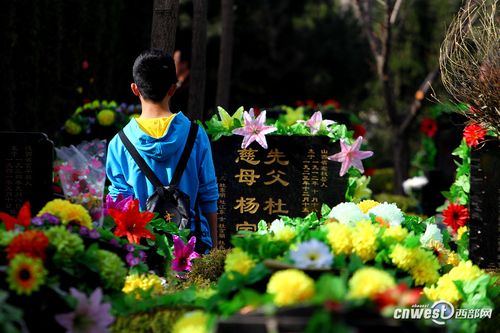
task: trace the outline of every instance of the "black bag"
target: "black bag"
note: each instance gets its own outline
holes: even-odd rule
[[[146,206],[147,211],[159,213],[167,222],[172,222],[176,223],[180,230],[189,227],[190,217],[190,199],[188,195],[179,189],[178,185],[185,168],[195,142],[198,130],[198,125],[192,121],[186,143],[178,164],[174,172],[171,182],[167,185],[163,185],[159,179],[141,156],[122,130],[119,132],[119,136],[125,146],[141,170],[156,189],[147,199]]]

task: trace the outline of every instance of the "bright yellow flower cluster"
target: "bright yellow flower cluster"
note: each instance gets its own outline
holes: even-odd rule
[[[408,230],[400,225],[399,225],[391,227],[385,228],[382,238],[383,241],[388,244],[396,242],[399,243],[403,241],[407,238],[408,234]]]
[[[334,254],[339,255],[341,254],[350,255],[353,247],[352,238],[352,230],[348,225],[335,222],[326,224],[327,230],[327,239],[331,246],[333,250]]]
[[[426,250],[421,248],[408,248],[400,244],[396,244],[389,256],[392,260],[393,264],[399,268],[410,273],[414,279],[416,285],[432,284],[438,280],[439,276],[438,270],[440,269],[439,262],[432,252]]]
[[[380,203],[376,201],[372,200],[364,200],[360,202],[357,205],[365,215],[368,211],[373,208],[379,205]]]
[[[395,287],[396,284],[394,278],[388,273],[382,270],[372,267],[364,267],[355,272],[349,281],[349,292],[348,297],[353,299],[366,298],[372,298],[379,293],[386,291],[388,289]]]
[[[204,333],[208,332],[207,326],[208,324],[208,315],[202,311],[198,310],[196,311],[188,312],[175,323],[172,329],[172,333]]]
[[[256,265],[256,261],[247,253],[239,248],[235,248],[226,256],[225,263],[225,272],[237,272],[243,275],[248,274],[252,268]]]
[[[358,222],[352,231],[352,237],[353,251],[365,262],[374,259],[376,254],[377,246],[377,235],[379,228],[371,223],[371,221],[367,220],[362,221]]]
[[[435,286],[427,287],[423,289],[425,294],[431,301],[445,300],[455,304],[462,299],[462,298],[453,281],[468,281],[473,280],[481,276],[483,273],[479,267],[475,265],[470,261],[465,262],[463,261],[440,278]]]
[[[281,228],[280,228],[274,232],[274,239],[282,241],[289,242],[296,236],[296,232],[294,228],[290,226],[285,226]]]
[[[163,289],[162,285],[161,280],[156,274],[151,274],[143,275],[133,274],[127,276],[125,280],[125,284],[122,290],[125,293],[129,293],[133,292],[137,289],[141,289],[145,291],[151,291],[152,294],[161,294]],[[135,297],[140,300],[140,294],[136,293]]]
[[[67,224],[70,222],[75,222],[90,229],[92,228],[92,220],[87,210],[81,205],[72,203],[66,200],[60,199],[54,199],[46,204],[40,211],[36,216],[40,216],[45,213],[49,213],[56,216],[60,219],[62,224]]]
[[[278,271],[272,275],[267,286],[267,292],[273,295],[275,304],[281,306],[290,305],[306,301],[312,298],[315,292],[314,285],[314,280],[304,273],[303,271],[295,269],[288,269],[286,270]]]
[[[459,227],[457,231],[457,240],[461,240],[462,236],[468,231],[468,227],[466,226],[461,226],[463,227]]]

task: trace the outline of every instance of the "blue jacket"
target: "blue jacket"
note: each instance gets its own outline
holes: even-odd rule
[[[169,183],[182,153],[189,132],[190,120],[180,112],[173,119],[165,135],[157,139],[148,135],[141,130],[134,118],[124,127],[123,131],[164,185]],[[181,178],[179,188],[190,197],[192,217],[195,213],[195,203],[197,196],[199,206],[204,214],[217,212],[218,189],[213,163],[210,143],[206,133],[200,125],[196,140],[185,170]],[[140,200],[141,209],[145,209],[146,200],[154,192],[154,187],[147,179],[124,146],[120,138],[116,134],[108,146],[106,169],[107,176],[111,182],[108,193],[115,199],[121,192],[125,197],[131,195]],[[201,214],[202,239],[207,245],[212,246],[209,226],[206,218]],[[191,227],[194,229],[194,222]]]

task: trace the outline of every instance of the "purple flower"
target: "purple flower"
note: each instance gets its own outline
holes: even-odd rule
[[[55,225],[59,225],[60,224],[60,220],[59,217],[56,216],[49,213],[44,213],[42,216],[43,218],[51,224]]]
[[[140,252],[139,250],[139,257],[141,261],[145,261],[147,257],[147,256],[146,252],[141,250]]]
[[[277,128],[273,126],[269,126],[265,125],[266,117],[266,111],[262,111],[256,119],[252,118],[253,110],[252,108],[250,113],[245,111],[243,115],[244,121],[244,127],[235,129],[231,133],[244,136],[243,141],[241,147],[245,149],[254,141],[257,141],[265,150],[268,147],[265,135],[273,132],[277,130]]]
[[[89,234],[90,238],[95,239],[101,238],[100,237],[100,233],[95,229],[91,229],[93,230],[90,230]]]
[[[140,262],[141,261],[140,258],[133,256],[135,255],[131,252],[127,254],[126,257],[127,264],[132,267],[133,266],[138,265]]]
[[[110,244],[115,247],[120,247],[120,245],[118,241],[116,240],[118,239],[114,239],[114,238],[110,240],[109,243]]]
[[[43,217],[34,217],[33,219],[32,217],[31,223],[36,226],[42,226],[44,223],[44,219],[41,218]]]
[[[61,326],[65,328],[67,333],[74,333],[78,332],[91,333],[104,333],[109,332],[108,327],[114,321],[114,317],[110,313],[111,305],[108,303],[101,303],[102,299],[102,290],[98,287],[89,297],[74,288],[70,288],[70,293],[78,302],[73,312],[55,315],[55,319]]]
[[[174,253],[173,251],[174,259],[172,262],[172,270],[179,272],[190,271],[192,264],[191,260],[195,259],[200,257],[200,255],[194,251],[196,239],[193,235],[186,246],[181,238],[177,235],[173,235],[174,247]]]
[[[128,252],[134,252],[135,250],[135,246],[133,244],[127,243],[124,247],[124,249]]]
[[[80,235],[84,236],[88,236],[89,234],[89,229],[87,227],[83,226],[81,226],[79,230]]]
[[[104,206],[104,216],[108,216],[108,209],[112,208],[118,210],[122,212],[126,211],[129,203],[133,200],[133,196],[124,197],[123,194],[119,194],[115,201],[109,194],[106,196],[106,200]]]

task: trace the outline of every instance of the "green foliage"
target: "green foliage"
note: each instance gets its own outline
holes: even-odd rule
[[[158,333],[171,332],[176,321],[181,318],[183,314],[190,310],[190,307],[185,308],[173,304],[169,307],[158,308],[153,311],[117,317],[110,329],[111,333],[126,333],[130,332],[145,333]]]
[[[17,333],[21,332],[24,325],[23,318],[23,311],[7,303],[8,295],[7,291],[0,290],[0,331],[7,333]]]
[[[221,277],[224,272],[224,262],[226,257],[229,250],[225,249],[213,249],[209,254],[205,255],[199,259],[193,260],[193,264],[190,272],[186,275],[187,283],[193,285],[194,279],[201,278],[210,282],[215,282]]]
[[[466,205],[469,203],[470,181],[470,158],[471,148],[467,146],[467,142],[463,139],[459,147],[453,151],[453,155],[458,157],[461,161],[455,161],[456,166],[457,165],[455,182],[451,186],[449,191],[443,193],[443,194],[449,202],[458,203],[462,205]],[[437,210],[441,211],[445,209],[448,203],[446,203]]]

